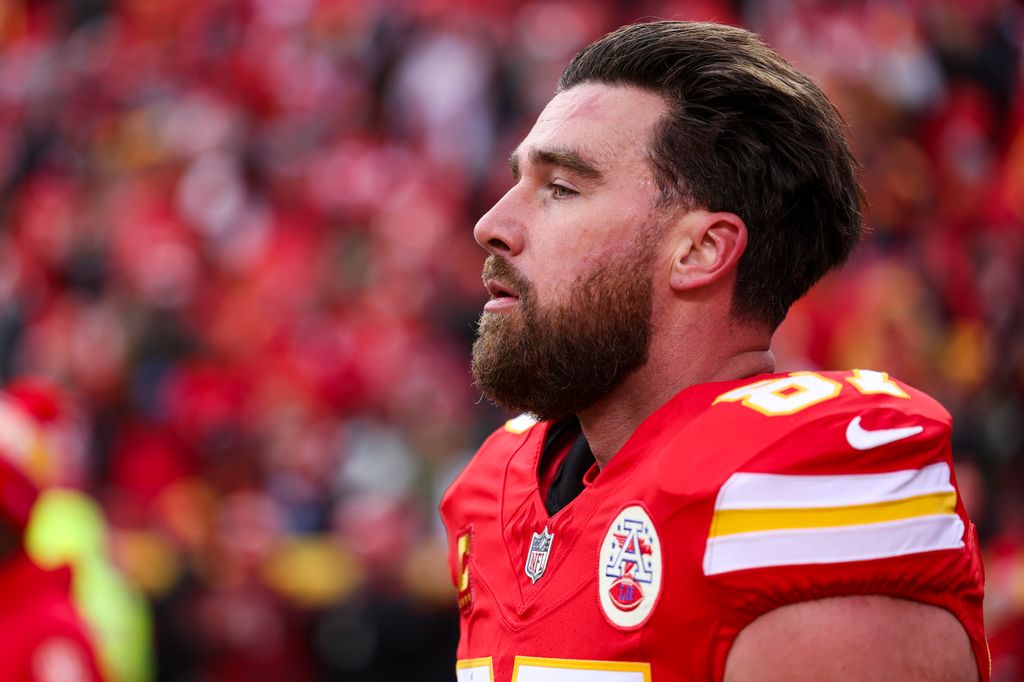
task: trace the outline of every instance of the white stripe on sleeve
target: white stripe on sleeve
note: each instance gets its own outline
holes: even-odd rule
[[[708,540],[704,558],[704,574],[711,575],[746,569],[775,566],[846,562],[886,558],[936,550],[963,548],[964,523],[957,514],[940,514],[880,523],[834,527],[762,531],[716,537]]]
[[[715,506],[715,510],[772,509],[788,509],[847,506],[880,503],[931,494],[954,492],[948,464],[940,462],[919,469],[867,474],[833,475],[788,475],[738,472],[732,475],[721,488]]]

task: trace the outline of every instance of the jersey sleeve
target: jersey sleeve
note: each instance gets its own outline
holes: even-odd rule
[[[722,676],[728,651],[739,632],[760,615],[784,605],[821,598],[870,594],[896,597],[946,608],[956,616],[970,637],[983,680],[988,679],[988,658],[981,615],[983,572],[976,535],[959,495],[951,456],[949,415],[926,395],[908,392],[906,398],[841,400],[797,416],[754,416],[751,425],[758,419],[787,420],[783,430],[774,421],[769,442],[726,479],[717,492],[704,547],[702,572],[724,607],[715,646],[716,680]]]

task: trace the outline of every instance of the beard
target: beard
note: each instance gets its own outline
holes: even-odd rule
[[[519,296],[519,312],[508,314],[485,313],[481,316],[472,355],[472,370],[476,386],[494,403],[509,410],[529,412],[542,420],[560,419],[584,410],[607,395],[631,373],[646,362],[651,332],[652,292],[652,269],[656,253],[655,230],[650,226],[642,230],[625,255],[602,263],[576,280],[566,303],[542,307],[537,301],[534,287],[503,258],[492,255],[485,261],[483,279],[496,278],[514,290]]]

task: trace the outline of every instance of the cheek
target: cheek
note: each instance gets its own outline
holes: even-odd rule
[[[524,263],[524,271],[534,283],[539,295],[563,293],[559,289],[565,288],[610,259],[620,257],[633,244],[633,240],[646,223],[649,215],[649,203],[642,197],[624,197],[619,193],[614,193],[621,198],[595,201],[569,221],[534,234],[531,242],[532,262],[527,270]]]

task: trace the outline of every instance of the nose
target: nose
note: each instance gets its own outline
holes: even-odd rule
[[[516,255],[522,251],[524,244],[524,236],[521,222],[522,218],[514,209],[515,193],[517,188],[513,187],[483,216],[479,219],[474,228],[474,237],[478,244],[492,255],[500,255],[508,257]]]

